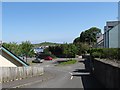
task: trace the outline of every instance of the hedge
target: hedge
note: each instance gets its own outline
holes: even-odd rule
[[[104,58],[114,60],[112,59],[120,60],[120,48],[95,48],[90,50],[91,55],[95,58]]]

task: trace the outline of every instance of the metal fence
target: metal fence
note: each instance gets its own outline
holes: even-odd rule
[[[1,67],[0,70],[0,75],[1,79],[0,77],[0,82],[5,82],[17,80],[30,77],[37,76],[44,74],[44,71],[42,67]]]

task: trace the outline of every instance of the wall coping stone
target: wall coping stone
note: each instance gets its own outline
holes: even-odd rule
[[[94,58],[95,60],[100,61],[106,64],[112,65],[112,66],[120,68],[120,62],[115,61],[117,62],[115,62],[111,60],[106,59]]]

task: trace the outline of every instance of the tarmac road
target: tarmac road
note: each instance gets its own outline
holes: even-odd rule
[[[37,82],[39,83],[33,83],[32,85],[32,83],[29,85],[24,86],[21,88],[102,88],[102,86],[94,77],[90,75],[89,70],[86,70],[86,66],[84,62],[86,61],[82,60],[78,61],[80,60],[77,61],[79,62],[73,65],[63,66],[56,66],[54,65],[55,61],[48,61],[43,64],[45,72],[49,72],[48,71],[54,75],[53,78],[48,80],[41,83]]]

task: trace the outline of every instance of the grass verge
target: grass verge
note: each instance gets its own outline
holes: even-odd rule
[[[78,61],[77,60],[71,59],[70,60],[62,62],[61,62],[57,65],[65,65],[74,64]]]

